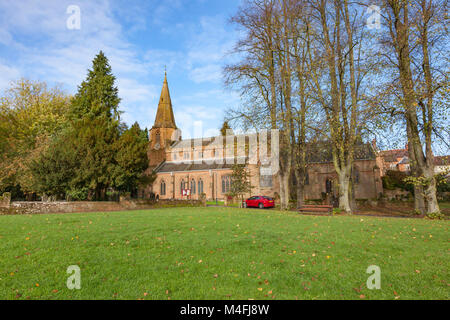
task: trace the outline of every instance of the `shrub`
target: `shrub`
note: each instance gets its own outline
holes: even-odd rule
[[[82,201],[87,200],[88,194],[89,189],[85,187],[86,188],[77,189],[68,191],[66,195],[68,201]]]
[[[382,177],[383,188],[387,190],[401,189],[406,191],[413,192],[413,186],[411,183],[405,182],[405,180],[409,175],[404,172],[392,170],[388,170],[385,175],[385,176]]]
[[[445,218],[445,215],[443,213],[439,212],[435,212],[431,213],[428,213],[427,216],[428,219],[439,220],[441,220]]]

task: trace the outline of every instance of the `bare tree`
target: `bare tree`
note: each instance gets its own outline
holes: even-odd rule
[[[436,120],[435,115],[437,108],[449,108],[434,101],[435,94],[443,87],[448,87],[448,62],[438,46],[443,46],[448,35],[446,28],[444,15],[448,8],[448,1],[430,0],[416,0],[412,1],[400,0],[382,0],[378,2],[383,10],[384,22],[389,35],[383,39],[385,58],[389,52],[394,56],[388,60],[396,67],[398,78],[398,85],[401,96],[399,104],[406,123],[406,128],[411,171],[415,177],[415,207],[422,213],[432,214],[440,211],[436,196],[436,183],[434,171],[434,157],[432,149]]]

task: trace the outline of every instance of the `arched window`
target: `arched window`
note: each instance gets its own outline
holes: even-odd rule
[[[166,193],[166,185],[164,180],[161,180],[160,187],[160,195],[165,195]]]
[[[359,170],[355,167],[354,166],[353,173],[353,181],[356,185],[357,183],[358,185],[360,178]]]
[[[226,186],[225,177],[222,177],[222,193],[225,193],[226,191]]]
[[[204,193],[203,188],[203,183],[202,179],[199,179],[198,184],[198,193],[200,194]]]
[[[196,184],[194,179],[191,180],[190,188],[191,190],[191,194],[195,194],[196,192]]]
[[[332,187],[333,189],[332,181],[331,179],[327,179],[325,183],[326,189],[326,193],[332,193]]]
[[[230,176],[222,176],[222,193],[225,193],[223,194],[230,192],[232,183],[231,178]]]
[[[180,192],[182,195],[184,188],[185,190],[185,183],[184,179],[182,179],[180,185]]]

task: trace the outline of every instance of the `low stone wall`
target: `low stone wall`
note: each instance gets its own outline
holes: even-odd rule
[[[146,209],[170,207],[195,207],[206,206],[205,201],[195,200],[161,200],[157,202],[148,200],[124,200],[119,202],[105,201],[78,201],[68,202],[64,201],[54,202],[10,202],[9,205],[4,205],[0,206],[0,214],[37,214],[60,213],[94,212],[101,212]]]
[[[383,197],[388,200],[400,200],[405,199],[412,198],[412,196],[410,192],[408,191],[398,189],[390,190],[384,189],[383,193]]]

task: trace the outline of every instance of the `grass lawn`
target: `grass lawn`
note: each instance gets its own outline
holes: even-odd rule
[[[418,219],[357,217],[347,216],[334,217],[308,216],[269,210],[223,208],[211,207],[207,208],[175,208],[106,213],[90,213],[16,216],[0,216],[0,299],[246,299],[449,299],[449,222]],[[381,290],[368,290],[365,284],[370,275],[365,272],[369,265],[378,265],[381,269]],[[68,275],[65,270],[71,265],[78,265],[81,269],[81,290],[69,290],[66,286]]]

